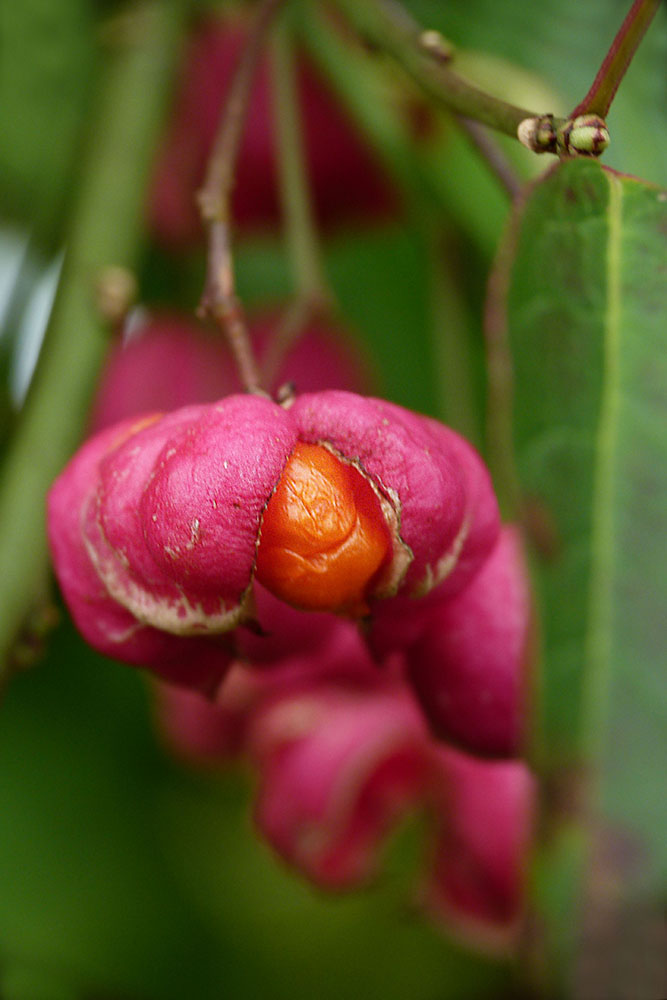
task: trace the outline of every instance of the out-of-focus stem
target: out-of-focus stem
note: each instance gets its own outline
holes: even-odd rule
[[[506,156],[494,136],[489,133],[486,128],[475,121],[458,116],[458,124],[481,155],[498,182],[512,201],[517,197],[523,186],[523,182]]]
[[[427,231],[431,269],[431,320],[436,387],[439,406],[437,416],[464,436],[477,447],[481,448],[481,428],[478,420],[473,381],[472,337],[462,298],[456,264],[457,257],[455,240],[439,227],[431,227],[431,231]]]
[[[182,6],[176,3],[153,0],[135,5],[109,35],[109,52],[97,104],[97,111],[82,169],[61,279],[39,363],[0,475],[0,687],[6,681],[10,668],[10,655],[18,632],[37,601],[36,595],[47,568],[47,549],[44,524],[46,491],[79,442],[85,421],[90,395],[106,351],[106,335],[94,303],[94,284],[101,269],[110,264],[132,267],[137,259],[143,215],[142,206],[150,162],[176,48]]]
[[[267,349],[262,367],[262,376],[265,384],[270,384],[288,352],[315,314],[328,308],[332,300],[325,273],[313,205],[312,188],[308,174],[306,152],[300,107],[293,36],[290,25],[284,17],[272,37],[274,117],[277,138],[281,196],[286,239],[295,286],[295,299],[275,329]]]
[[[293,40],[290,26],[284,17],[274,33],[272,49],[275,121],[278,143],[278,155],[285,230],[298,297],[316,300],[326,299],[329,294],[323,265],[314,212],[311,186],[306,163],[306,152],[300,110]]]
[[[486,93],[466,82],[442,59],[432,57],[432,46],[423,43],[430,38],[395,0],[335,0],[348,19],[367,40],[392,56],[426,93],[437,103],[462,116],[514,137],[522,121],[540,116],[534,112],[517,107]]]
[[[320,6],[306,3],[297,8],[299,16],[299,37],[314,57],[319,67],[329,79],[355,122],[363,132],[367,133],[379,151],[388,170],[417,201],[424,202],[425,179],[417,161],[410,131],[405,116],[400,114],[384,98],[384,92],[379,84],[377,69],[364,51],[348,44],[340,37],[340,33]]]

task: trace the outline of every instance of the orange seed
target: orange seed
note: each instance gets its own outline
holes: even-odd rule
[[[368,611],[366,600],[372,584],[390,552],[391,540],[378,500],[370,485],[358,470],[342,461],[323,446],[299,443],[294,449],[264,513],[257,559],[257,579],[277,597],[294,606],[308,610],[333,611],[360,616]]]

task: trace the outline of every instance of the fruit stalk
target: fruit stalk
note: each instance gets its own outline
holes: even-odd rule
[[[235,281],[231,247],[230,220],[230,201],[240,144],[247,113],[253,79],[266,34],[283,0],[264,0],[258,10],[232,81],[207,169],[204,184],[198,195],[201,217],[207,233],[208,243],[207,272],[204,289],[198,311],[201,316],[209,316],[218,323],[226,336],[242,381],[248,391],[258,391],[260,381],[258,368],[249,339],[241,305],[235,293]]]

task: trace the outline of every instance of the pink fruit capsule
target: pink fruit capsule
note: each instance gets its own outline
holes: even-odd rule
[[[86,446],[90,460],[73,459],[53,488],[49,514],[52,538],[58,538],[59,518],[68,518],[67,544],[53,548],[57,573],[67,572],[68,545],[86,562],[84,579],[92,594],[101,590],[137,624],[176,635],[198,637],[229,632],[253,617],[253,582],[256,576],[276,597],[297,607],[356,616],[371,614],[395,598],[400,611],[406,598],[422,600],[431,590],[438,596],[459,590],[488,555],[498,530],[497,507],[486,471],[477,455],[453,432],[425,418],[379,400],[338,390],[300,395],[286,408],[258,395],[231,395],[214,404],[189,407],[106,432]],[[71,495],[76,506],[67,516],[58,498]]]
[[[199,639],[188,641],[142,623],[112,597],[94,568],[84,542],[81,521],[82,508],[97,477],[100,462],[109,451],[146,425],[146,420],[128,420],[95,436],[81,448],[52,488],[49,495],[48,526],[49,541],[62,592],[77,627],[87,641],[103,654],[131,664],[144,666],[170,682],[209,691],[219,683],[230,662],[229,650],[218,640]]]
[[[209,18],[202,21],[190,39],[171,121],[155,166],[149,208],[149,222],[156,239],[172,249],[182,249],[201,241],[203,237],[195,196],[201,186],[225,98],[247,35],[247,25],[242,18]],[[385,219],[396,213],[399,198],[372,149],[357,130],[310,59],[301,54],[298,61],[298,89],[308,168],[319,223],[331,228],[363,220]],[[232,202],[233,221],[241,228],[275,227],[281,219],[270,59],[261,59],[251,93],[246,127],[242,138]]]
[[[387,598],[396,594],[418,598],[443,586],[452,592],[462,586],[488,555],[499,530],[498,508],[488,474],[474,450],[449,428],[388,402],[344,392],[332,391],[298,396],[290,412],[297,425],[299,440],[312,443],[324,442],[347,462],[353,462],[373,485],[392,533],[393,554],[388,571],[370,596]]]

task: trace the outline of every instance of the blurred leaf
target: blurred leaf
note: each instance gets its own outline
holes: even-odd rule
[[[331,244],[327,257],[327,266],[344,315],[351,325],[361,331],[379,365],[388,396],[397,403],[424,412],[433,413],[436,407],[435,396],[436,381],[432,366],[428,311],[429,267],[427,248],[418,228],[407,227],[381,228]]]
[[[318,891],[291,872],[257,838],[246,817],[249,808],[247,791],[242,789],[235,775],[226,775],[216,787],[191,786],[169,791],[163,801],[165,821],[161,824],[170,858],[194,907],[218,934],[229,996],[266,996],[274,1000],[317,997],[323,1000],[356,1000],[361,996],[398,1000],[409,996],[415,1000],[468,1000],[511,995],[512,982],[509,964],[482,958],[452,946],[439,932],[406,906],[406,858],[391,856],[391,871],[373,888],[346,894],[328,894]],[[414,885],[414,872],[407,875]]]
[[[89,0],[23,0],[19,3],[3,3],[0,12],[0,105],[3,109],[3,127],[0,131],[0,190],[5,217],[24,222],[43,233],[50,234],[55,218],[63,210],[67,184],[79,150],[79,136],[89,97],[96,50]]]
[[[483,286],[486,273],[479,282],[480,263],[475,260],[470,247],[441,228],[431,233],[430,246],[431,347],[438,400],[437,418],[463,435],[479,450],[483,448],[483,430],[486,390],[485,357],[479,304],[484,298]]]
[[[41,979],[44,991],[26,992],[26,996],[60,997],[59,983],[72,983],[86,995],[174,998],[207,996],[205,985],[212,961],[211,942],[178,893],[158,847],[159,834],[153,809],[154,785],[165,778],[165,768],[151,744],[144,695],[136,673],[103,660],[84,647],[70,627],[60,629],[41,668],[14,681],[0,715],[0,781],[3,821],[0,825],[0,968],[11,984]]]
[[[146,696],[138,672],[95,655],[67,625],[56,632],[47,658],[38,669],[15,679],[0,717],[0,783],[4,821],[0,825],[0,996],[9,1000],[68,1000],[78,997],[140,998],[144,1000],[214,1000],[258,995],[276,1000],[318,997],[328,1000],[356,1000],[361,995],[422,1000],[471,1000],[512,994],[509,963],[488,960],[451,946],[439,931],[406,907],[406,886],[419,874],[392,853],[390,870],[380,885],[366,892],[334,897],[318,893],[289,871],[259,842],[248,819],[248,774],[209,775],[178,767],[161,755],[152,736]]]

